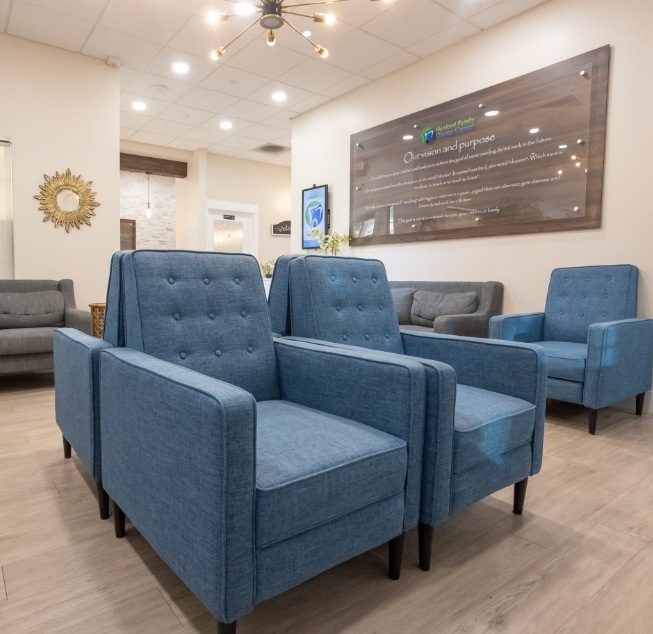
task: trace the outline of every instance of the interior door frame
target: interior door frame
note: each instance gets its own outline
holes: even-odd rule
[[[258,260],[259,240],[259,209],[258,205],[251,203],[244,203],[215,199],[206,199],[207,219],[207,223],[206,246],[209,251],[214,251],[214,245],[213,239],[214,231],[214,220],[223,220],[225,215],[235,216],[235,220],[239,221],[243,223],[243,252],[253,254]]]

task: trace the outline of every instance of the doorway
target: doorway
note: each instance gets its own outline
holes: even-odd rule
[[[211,251],[243,253],[251,254],[258,258],[258,206],[253,204],[240,203],[210,199],[207,202],[207,249]]]

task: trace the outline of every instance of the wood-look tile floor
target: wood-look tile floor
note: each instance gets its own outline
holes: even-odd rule
[[[653,633],[653,418],[609,409],[600,413],[597,437],[587,435],[585,411],[572,405],[550,402],[547,414],[543,470],[529,481],[524,514],[520,518],[511,514],[511,488],[500,492],[436,527],[432,571],[424,574],[416,565],[417,534],[408,534],[401,580],[392,583],[386,576],[386,548],[360,556],[284,594],[257,606],[238,626],[239,634],[334,634],[338,633],[397,634],[504,632],[523,634],[533,632],[569,634]],[[34,632],[70,634],[216,632],[212,617],[128,523],[128,537],[119,541],[113,535],[113,522],[99,520],[94,485],[75,456],[64,461],[60,434],[55,423],[52,378],[47,376],[0,377],[0,633],[11,634]]]

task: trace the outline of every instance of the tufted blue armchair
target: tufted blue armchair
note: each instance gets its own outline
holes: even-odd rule
[[[419,564],[424,571],[430,568],[433,527],[454,513],[506,486],[515,484],[513,510],[517,515],[522,513],[528,477],[539,472],[542,460],[545,401],[545,360],[543,351],[535,346],[421,332],[400,332],[385,269],[381,261],[341,257],[299,256],[285,262],[288,287],[286,310],[290,316],[291,338],[309,338],[364,353],[363,348],[389,352],[392,357],[415,358],[424,366],[427,378],[427,401],[419,525]],[[273,283],[269,300],[274,302],[273,291],[277,288]],[[279,325],[288,321],[278,314]]]
[[[638,270],[634,265],[604,265],[555,269],[552,273],[544,312],[515,315],[494,316],[490,322],[490,338],[536,343],[545,349],[548,363],[547,397],[554,399],[580,404],[588,408],[588,429],[590,434],[595,434],[599,409],[636,395],[636,413],[641,416],[645,393],[651,385],[651,371],[653,360],[653,319],[636,319]]]
[[[103,339],[98,339],[72,328],[62,328],[55,331],[53,338],[55,389],[55,419],[62,433],[65,458],[71,458],[73,448],[96,484],[100,517],[105,520],[110,516],[109,499],[102,485],[101,464],[101,439],[99,415],[99,352],[105,348],[124,345],[124,339],[121,309],[121,283],[120,260],[127,251],[121,251],[112,257],[107,295],[104,334]]]
[[[388,541],[390,548],[390,576],[398,579],[404,532],[418,523],[426,380],[423,366],[407,358],[390,359],[370,350],[361,355],[307,343],[273,339],[269,311],[257,262],[251,256],[217,253],[134,251],[121,258],[123,330],[125,347],[105,348],[99,355],[102,482],[113,503],[117,537],[125,536],[125,515],[217,619],[219,632],[234,632],[236,620],[250,612],[257,603],[278,594],[331,567]]]

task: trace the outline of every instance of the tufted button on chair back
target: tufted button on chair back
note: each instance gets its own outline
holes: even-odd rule
[[[123,256],[125,334],[126,346],[238,386],[248,391],[259,401],[279,398],[278,383],[269,312],[262,280],[256,259],[250,255],[179,251],[144,251],[133,251]]]
[[[306,256],[293,259],[289,264],[293,290],[291,302],[292,335],[302,337],[307,337],[378,350],[403,354],[403,347],[396,314],[384,265],[378,260],[338,257],[316,256]]]
[[[552,273],[546,303],[544,323],[543,340],[552,341],[564,341],[587,344],[588,328],[592,324],[636,317],[638,268],[632,265],[606,265],[555,269]]]

